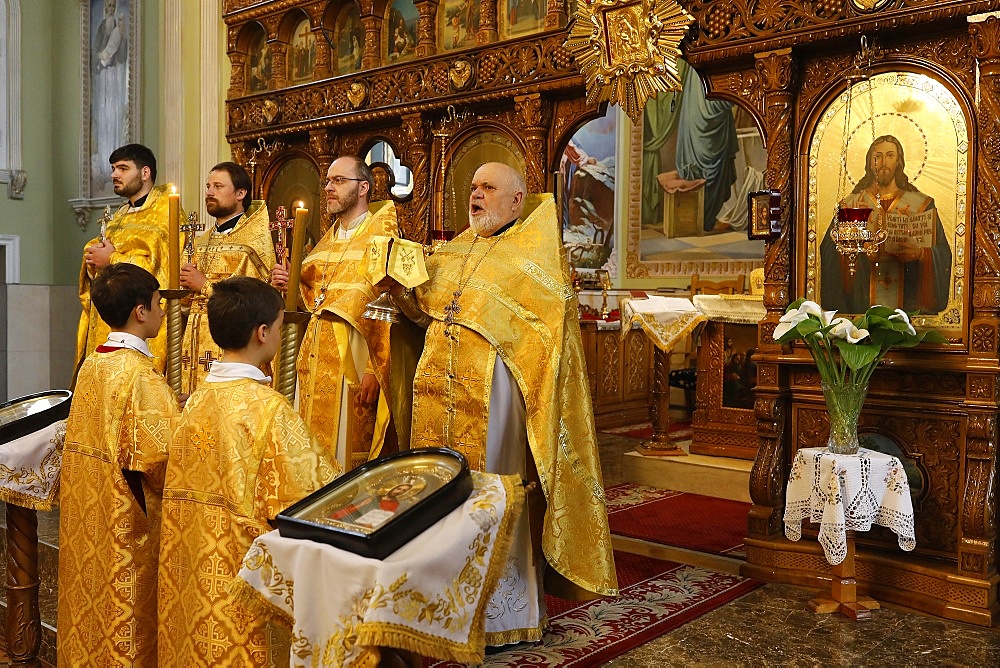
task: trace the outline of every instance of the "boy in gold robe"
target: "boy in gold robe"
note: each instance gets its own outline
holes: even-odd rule
[[[109,158],[112,168],[112,178],[115,194],[127,198],[104,229],[85,246],[79,281],[79,290],[82,312],[78,327],[76,356],[74,369],[78,369],[83,359],[105,340],[110,329],[101,318],[91,299],[91,281],[99,270],[111,264],[126,262],[142,267],[155,276],[161,286],[166,284],[168,279],[167,251],[168,243],[168,196],[170,184],[154,187],[156,175],[156,159],[151,150],[139,144],[128,144],[115,150]],[[162,372],[165,364],[166,342],[166,328],[164,322],[149,344],[157,368]]]
[[[286,399],[267,384],[271,381],[258,367],[274,357],[279,345],[284,304],[279,292],[265,283],[245,276],[216,282],[207,306],[210,333],[224,354],[187,401],[175,433],[165,478],[159,574],[159,659],[162,666],[261,666],[288,663],[290,648],[287,630],[252,615],[226,592],[237,573],[243,557],[255,538],[271,529],[269,522],[281,511],[332,479],[340,470],[314,438]]]
[[[355,157],[347,156],[334,160],[328,171],[325,188],[328,214],[336,216],[335,223],[304,261],[300,273],[301,298],[311,314],[297,360],[299,412],[317,438],[347,470],[377,456],[381,451],[390,417],[386,390],[389,382],[389,323],[362,318],[366,305],[378,297],[379,291],[359,274],[359,266],[374,236],[399,237],[395,208],[392,202],[368,203],[374,179],[367,163]],[[274,265],[271,284],[280,289],[287,287],[288,271],[283,265]]]
[[[186,263],[180,270],[180,287],[194,291],[182,344],[181,392],[190,394],[207,374],[212,361],[220,359],[223,351],[212,341],[205,312],[214,282],[234,276],[249,276],[264,280],[268,279],[274,251],[266,202],[251,200],[252,181],[250,176],[241,165],[231,162],[223,162],[214,166],[207,177],[205,203],[208,213],[216,219],[210,231],[198,240],[192,263]],[[265,364],[262,371],[270,374],[270,364]]]
[[[163,318],[156,277],[135,264],[121,263],[104,268],[92,281],[90,295],[100,317],[113,328],[106,339],[81,365],[68,421],[61,475],[59,584],[58,589],[58,658],[60,665],[156,665],[156,582],[160,494],[170,435],[180,409],[170,388],[155,366],[145,339],[156,336]]]

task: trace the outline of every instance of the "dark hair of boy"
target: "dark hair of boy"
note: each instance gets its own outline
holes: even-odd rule
[[[137,169],[141,171],[143,167],[149,167],[150,171],[150,180],[155,183],[157,174],[156,159],[152,151],[143,145],[134,143],[122,146],[114,150],[109,157],[109,163],[113,165],[117,162],[124,161],[130,161],[134,163]]]
[[[237,276],[221,281],[213,285],[213,292],[208,301],[207,308],[210,334],[217,345],[224,350],[240,350],[247,346],[255,330],[262,324],[269,325],[275,322],[284,307],[282,296],[278,290],[264,282],[252,277]]]
[[[96,275],[91,284],[91,300],[101,317],[111,328],[120,329],[126,325],[133,310],[140,305],[151,308],[154,293],[160,289],[156,277],[146,270],[136,265],[124,262],[107,266]]]
[[[252,192],[253,188],[251,178],[245,168],[237,163],[228,161],[219,163],[211,168],[210,172],[221,171],[226,171],[230,176],[234,190],[244,189],[246,193],[241,201],[244,211],[248,211],[252,202]]]

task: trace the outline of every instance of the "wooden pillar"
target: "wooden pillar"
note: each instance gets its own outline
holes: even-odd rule
[[[789,49],[756,54],[755,68],[764,92],[765,127],[768,155],[765,176],[766,187],[781,191],[781,234],[765,243],[765,291],[763,299],[767,312],[758,329],[759,355],[755,407],[759,447],[750,478],[750,494],[753,504],[748,521],[748,535],[752,538],[767,538],[780,534],[782,527],[783,496],[785,479],[785,453],[791,441],[789,430],[789,404],[786,371],[775,359],[782,347],[773,341],[772,334],[790,299],[790,271],[793,195],[793,157],[794,60]]]
[[[571,3],[570,13],[575,14],[576,4],[576,0],[548,0],[547,7],[547,11],[544,20],[544,26],[546,30],[556,29],[565,26],[568,21],[567,1]]]
[[[533,194],[548,191],[546,177],[547,155],[546,148],[547,144],[548,128],[544,126],[545,116],[543,102],[540,94],[534,93],[529,95],[515,96],[515,111],[523,127],[522,132],[525,142],[527,151],[525,156],[526,168],[525,178],[528,191]]]
[[[383,18],[370,14],[360,17],[365,29],[365,39],[364,50],[362,58],[362,69],[364,70],[376,68],[381,64],[381,31]]]
[[[322,27],[318,27],[313,30],[316,52],[316,58],[314,70],[314,79],[319,80],[331,77],[333,74],[333,69],[331,66],[333,56],[330,45],[323,33]]]
[[[479,0],[480,4],[480,24],[479,29],[476,35],[476,41],[477,45],[484,45],[493,43],[498,41],[497,8],[497,0]]]
[[[6,649],[10,659],[9,666],[40,666],[38,655],[41,642],[41,624],[38,600],[39,585],[38,568],[37,512],[8,503],[6,507],[7,529],[7,549],[8,553],[6,578],[7,614],[5,631]]]
[[[406,238],[424,243],[429,243],[428,235],[431,228],[432,172],[431,167],[432,137],[429,131],[429,125],[420,113],[402,116],[402,130],[407,143],[401,150],[403,160],[412,172],[413,188],[411,200],[405,205],[405,221],[401,221],[402,233]],[[444,215],[439,211],[433,215]]]
[[[246,54],[231,51],[228,55],[231,62],[231,71],[230,84],[227,93],[227,98],[231,99],[244,96],[246,93],[246,72],[245,68],[247,58]]]
[[[287,52],[287,44],[277,41],[269,41],[269,47],[271,54],[272,64],[272,68],[270,88],[272,90],[283,88],[287,86],[287,66],[286,62]]]
[[[964,475],[960,504],[959,573],[981,579],[996,575],[997,501],[996,481],[998,388],[998,333],[1000,329],[1000,252],[995,241],[1000,235],[1000,226],[994,213],[1000,205],[1000,179],[995,168],[1000,156],[1000,88],[1000,21],[992,15],[983,21],[973,20],[968,27],[979,73],[976,95],[977,105],[975,117],[979,125],[970,132],[970,139],[977,136],[976,199],[972,224],[974,245],[973,277],[967,284],[973,290],[970,319],[969,365],[978,372],[968,374],[965,406],[969,413],[964,456]]]
[[[423,57],[433,55],[437,52],[436,27],[436,19],[438,8],[438,0],[422,0],[415,3],[419,16],[417,26],[417,34],[416,57]]]

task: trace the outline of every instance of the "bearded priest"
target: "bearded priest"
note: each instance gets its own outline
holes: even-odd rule
[[[540,640],[545,613],[540,581],[547,562],[546,590],[565,598],[593,598],[618,594],[592,410],[576,306],[552,195],[527,195],[523,176],[507,165],[487,162],[474,173],[469,205],[470,227],[427,258],[429,281],[410,292],[395,288],[396,301],[409,317],[427,328],[413,383],[413,409],[410,448],[446,445],[466,455],[472,469],[536,479],[544,496],[544,520],[538,523],[530,501],[517,526],[506,575],[486,610],[487,645]]]

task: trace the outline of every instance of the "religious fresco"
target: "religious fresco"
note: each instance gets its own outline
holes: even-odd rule
[[[967,204],[969,135],[964,114],[952,91],[929,76],[908,71],[876,74],[833,99],[818,121],[809,145],[807,296],[822,303],[825,308],[861,314],[874,302],[918,313],[917,324],[952,330],[960,328],[964,317],[966,230],[970,222]],[[829,233],[839,205],[871,209],[869,229],[885,228],[888,238],[872,258],[859,254],[853,276]]]
[[[412,0],[394,0],[389,9],[383,33],[383,41],[386,46],[386,63],[400,62],[414,59],[416,55],[416,46],[417,40],[416,31],[417,21],[419,14]]]
[[[480,3],[476,0],[444,0],[438,11],[438,43],[443,51],[467,48],[476,46],[476,35],[480,25]]]
[[[547,0],[501,0],[497,7],[500,39],[505,39],[539,32],[544,30],[544,21],[547,10]]]
[[[293,32],[287,55],[288,78],[290,83],[294,84],[312,81],[316,58],[315,37],[311,31],[311,24],[309,18],[304,18],[296,26]]]
[[[247,89],[249,93],[263,92],[269,89],[272,72],[272,59],[266,36],[261,28],[259,34],[254,38],[249,54],[247,72]]]
[[[662,94],[648,101],[644,111],[642,128],[632,126],[630,169],[633,183],[638,184],[639,216],[631,216],[628,236],[629,264],[627,273],[630,277],[643,276],[738,275],[763,265],[764,242],[747,239],[748,193],[763,189],[767,155],[759,131],[746,113],[729,102],[707,99],[698,73],[681,60],[677,61],[684,89],[675,94]]]
[[[335,74],[346,74],[360,71],[363,53],[364,39],[364,28],[360,19],[360,10],[355,2],[347,2],[338,12],[335,20],[334,37],[335,56],[333,65]]]
[[[89,7],[90,108],[88,116],[90,127],[90,140],[86,153],[89,157],[89,190],[92,197],[114,196],[109,157],[112,152],[127,141],[130,115],[134,111],[129,109],[130,56],[132,24],[134,20],[131,0],[90,0]]]
[[[604,117],[590,121],[576,132],[563,149],[559,171],[559,189],[563,240],[570,262],[578,269],[608,269],[612,277],[617,277],[617,267],[613,259],[615,231],[615,186],[617,130],[617,115],[613,111]]]

